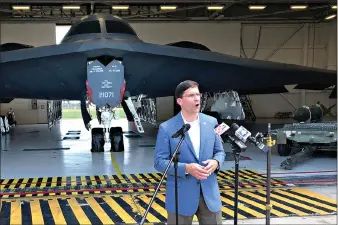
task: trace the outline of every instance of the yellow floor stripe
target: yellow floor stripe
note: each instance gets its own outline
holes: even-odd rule
[[[97,185],[97,181],[96,181],[94,176],[90,176],[90,178],[92,185]]]
[[[25,178],[22,182],[23,184],[20,185],[19,188],[24,188],[25,187],[27,182],[28,182],[29,178]]]
[[[115,157],[115,153],[113,152],[111,152],[111,161],[113,166],[116,171],[117,175],[120,175],[121,177],[122,173],[119,167]]]
[[[50,208],[55,224],[66,224],[66,222],[64,218],[64,216],[61,209],[59,204],[57,200],[56,199],[52,199],[48,201]]]
[[[19,188],[23,188],[27,185],[27,187],[38,187],[42,188],[46,186],[50,187],[83,185],[87,185],[87,182],[92,182],[93,185],[98,184],[93,174],[92,176],[87,176],[91,181],[87,180],[86,176],[72,176],[68,177],[64,176],[60,177],[61,184],[58,184],[57,181],[58,177],[42,177],[44,178],[36,177],[31,180],[33,181],[28,184],[26,184],[30,178],[13,179],[13,182],[10,184],[7,183],[12,179],[6,179],[2,180],[1,185],[1,189],[4,189],[5,186],[8,185],[7,189],[14,189],[18,183],[20,179],[23,179],[22,183]],[[258,173],[254,171],[251,173],[247,170],[240,170],[239,173],[240,174],[239,179],[242,180],[251,180],[257,178],[261,179],[264,177]],[[111,151],[111,157],[112,165],[116,171],[116,175],[120,179],[122,183],[128,182],[124,179],[123,179],[121,170],[117,162],[115,153]],[[234,177],[233,171],[227,170],[219,172],[218,180],[224,180],[233,181]],[[150,182],[158,182],[155,180],[160,180],[162,174],[158,173],[144,173],[143,175],[148,178]],[[139,178],[142,183],[149,183],[145,179],[140,176],[140,174],[132,174]],[[99,177],[102,184],[106,184],[107,183],[102,175],[95,175]],[[111,179],[112,184],[114,182],[114,177],[106,175]],[[133,180],[129,173],[127,177],[128,177],[131,182]],[[47,180],[51,180],[50,184],[46,184]],[[39,178],[41,183],[37,184]],[[156,178],[156,179],[150,177],[152,176]],[[66,183],[68,179],[68,184]]]
[[[112,224],[114,223],[102,208],[94,198],[90,197],[88,198],[86,198],[86,200],[95,213],[104,225],[105,224]]]
[[[23,223],[22,222],[22,217],[21,206],[21,202],[19,201],[14,201],[16,202],[11,202],[11,206],[10,219],[11,225],[15,225]]]
[[[319,206],[325,208],[329,210],[336,210],[337,208],[329,206],[319,202],[316,202],[310,199],[307,199],[307,198],[292,194],[288,192],[282,190],[278,190],[278,193],[280,193],[284,195],[288,196],[304,201],[308,203],[315,204],[313,205]],[[311,197],[313,197],[312,195]],[[334,202],[333,204],[335,204]]]
[[[40,207],[40,202],[38,201],[32,201],[30,204],[31,209],[32,221],[33,224],[44,224],[44,221],[41,208]]]
[[[315,213],[324,214],[326,214],[327,213],[319,209],[314,208],[310,206],[304,205],[306,204],[299,203],[290,199],[285,198],[277,195],[278,191],[276,191],[276,194],[271,194],[271,195],[273,198],[287,202],[290,204],[297,206],[297,207],[309,210]],[[261,191],[259,191],[257,192],[265,195],[265,192]]]
[[[16,185],[17,184],[19,179],[13,179],[13,181],[9,188],[10,189],[14,189]]]
[[[96,217],[104,224],[111,224],[120,222],[118,216],[124,223],[133,224],[139,223],[143,215],[152,196],[151,194],[142,194],[120,195],[112,196],[98,195],[94,197],[49,197],[33,198],[30,200],[18,200],[14,201],[8,200],[2,200],[2,221],[7,221],[6,224],[20,224],[22,223],[45,224],[44,218],[42,213],[47,212],[48,208],[41,208],[46,206],[46,200],[48,202],[51,214],[54,220],[55,224],[66,224],[74,213],[74,218],[81,224],[91,224],[91,220],[96,218],[89,218],[90,214],[86,215],[86,212],[93,211]],[[271,211],[272,217],[277,216],[290,216],[292,215],[305,216],[316,214],[329,215],[336,213],[336,209],[333,204],[336,204],[335,200],[319,198],[317,202],[313,196],[321,196],[304,189],[298,189],[295,191],[290,188],[276,191],[273,190],[271,203],[273,207]],[[239,191],[239,196],[238,219],[255,218],[265,218],[265,191]],[[166,222],[167,213],[165,209],[165,194],[159,193],[153,204],[151,209],[146,218],[150,223]],[[223,218],[231,220],[235,214],[233,210],[234,204],[233,198],[234,196],[234,191],[221,191],[223,208],[222,206]],[[28,215],[24,213],[28,211],[22,209],[23,205],[30,211]],[[106,213],[107,209],[114,211],[113,215]],[[57,199],[63,199],[62,208]],[[304,196],[299,196],[290,192],[290,190],[296,193],[302,194]],[[198,221],[196,216],[194,216],[194,221]],[[277,195],[289,196],[289,198],[280,196]],[[306,192],[309,198],[305,197]],[[296,201],[304,201],[304,203]],[[22,206],[21,202],[25,202]]]
[[[332,203],[333,204],[337,204],[335,200],[321,194],[316,193],[308,190],[307,189],[299,188],[293,188],[292,191],[297,192],[301,194],[310,196],[314,198],[318,198],[317,199]]]
[[[264,211],[266,207],[263,205],[244,197],[240,196],[238,196],[239,201],[241,201],[252,205]],[[274,209],[274,214],[280,217],[283,217],[288,216],[288,215],[278,211]],[[232,192],[223,192],[224,194],[229,196],[234,197],[234,192],[232,195]]]
[[[234,212],[235,211],[231,210],[228,209],[224,207],[223,206],[222,211],[229,215],[230,216],[234,217],[232,216],[234,216]],[[232,206],[234,206],[234,202],[227,199],[223,197],[221,197],[221,201],[226,203]],[[246,217],[240,214],[240,213],[236,214],[238,215],[238,219],[245,219]],[[223,210],[224,208],[224,211]]]
[[[100,175],[99,176],[99,177],[101,181],[102,185],[106,185],[107,183],[107,181],[105,181],[104,176]]]
[[[118,213],[118,214],[121,218],[126,224],[134,224],[138,222],[134,220],[122,207],[118,205],[116,201],[109,197],[103,197],[104,201],[116,212]]]
[[[152,205],[152,208],[164,217],[167,218],[167,211],[161,206],[154,201]],[[140,198],[140,199],[144,201],[147,205],[150,203],[151,198],[149,198],[145,195],[142,195],[138,197]]]
[[[134,201],[130,198],[123,198],[123,199],[127,204],[131,206],[134,205],[134,210],[136,209],[141,215],[142,216],[143,216],[146,210],[146,209],[142,208],[144,207],[138,206],[140,205],[135,206]],[[149,212],[146,219],[149,221],[154,222],[162,222],[157,218],[150,212]]]
[[[301,211],[290,207],[277,202],[273,200],[270,200],[270,202],[273,206],[277,206],[295,214],[299,216],[304,216],[309,214],[306,213]],[[259,196],[249,192],[245,191],[242,192],[242,193],[265,202],[267,198]]]
[[[76,219],[78,220],[80,224],[91,224],[90,220],[88,218],[77,201],[75,198],[71,198],[67,200],[72,210],[75,215]]]
[[[249,213],[257,218],[264,218],[265,216],[265,215],[254,210],[250,209],[250,208],[240,204],[238,205],[238,209],[240,209],[248,213]],[[226,203],[231,205],[234,206],[234,201],[231,201],[223,197],[222,198],[222,202],[224,198],[224,202],[226,202]],[[236,197],[235,196],[234,192],[229,192],[226,194],[232,198]],[[239,197],[238,199],[240,199]]]

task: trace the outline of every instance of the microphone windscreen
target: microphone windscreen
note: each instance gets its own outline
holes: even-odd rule
[[[235,123],[234,122],[231,126],[231,129],[234,133],[237,129],[238,131],[239,126]]]
[[[214,130],[217,135],[221,135],[229,129],[229,126],[224,123],[223,123],[219,125],[216,125],[214,129]]]

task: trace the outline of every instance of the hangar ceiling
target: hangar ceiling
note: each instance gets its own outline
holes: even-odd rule
[[[92,13],[108,13],[117,15],[129,21],[237,21],[264,22],[268,21],[272,22],[281,21],[315,22],[326,21],[326,18],[331,15],[336,15],[336,0],[331,0],[262,0],[258,1],[234,0],[223,1],[219,0],[208,1],[202,0],[185,0],[159,1],[155,0],[151,1],[135,0],[118,1],[96,0],[89,1],[83,0],[74,0],[70,1],[62,0],[0,0],[0,19],[3,21],[51,21],[63,24],[70,24],[75,20]],[[251,5],[256,6],[264,6],[263,9],[249,9]],[[177,7],[164,10],[160,6],[172,6]],[[208,6],[219,6],[223,8],[208,9]],[[14,9],[13,6],[24,6],[27,8]],[[293,5],[300,6],[304,6],[297,9],[291,9]],[[120,9],[115,7],[120,5]]]

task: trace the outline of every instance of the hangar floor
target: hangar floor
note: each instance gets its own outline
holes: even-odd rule
[[[145,133],[140,136],[125,132],[124,139],[125,151],[112,153],[107,145],[104,153],[90,153],[91,141],[90,132],[84,129],[82,120],[62,120],[58,125],[49,130],[46,125],[24,125],[13,128],[10,134],[1,136],[1,224],[31,223],[36,224],[46,223],[51,224],[76,223],[96,224],[101,223],[134,223],[139,222],[162,175],[153,168],[153,158],[155,141],[157,130],[154,126],[144,124]],[[274,207],[271,212],[272,217],[302,216],[311,215],[331,215],[336,213],[336,200],[306,188],[305,184],[330,184],[336,185],[336,169],[337,161],[336,157],[320,156],[309,160],[297,166],[291,171],[279,170],[279,165],[287,157],[280,157],[273,147],[271,164],[272,176],[272,183],[271,202]],[[248,149],[243,153],[239,164],[240,168],[239,219],[265,218],[265,189],[266,155],[250,144]],[[233,218],[233,206],[234,191],[233,187],[234,163],[230,147],[225,145],[225,151],[229,154],[218,177],[220,186],[223,205],[223,219],[228,220]],[[146,222],[155,223],[164,222],[166,217],[164,206],[165,196],[162,187],[148,215]],[[128,131],[128,124],[126,120],[113,121],[112,126],[121,126],[124,131]],[[253,132],[266,132],[266,124],[257,124],[252,128]]]

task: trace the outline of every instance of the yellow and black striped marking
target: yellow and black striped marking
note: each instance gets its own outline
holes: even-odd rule
[[[158,185],[161,178],[161,174],[146,174],[114,175],[110,178],[106,178],[106,181],[98,180],[88,180],[91,177],[84,177],[88,179],[84,182],[89,185],[77,185],[85,183],[80,181],[81,177],[75,177],[75,186],[71,186],[73,183],[54,183],[52,179],[56,180],[60,178],[47,178],[48,186],[44,183],[24,182],[24,179],[19,179],[19,181],[14,183],[10,180],[6,180],[3,182],[0,197],[5,198],[21,197],[65,195],[70,196],[74,195],[97,194],[131,193],[140,192],[154,191]],[[239,188],[265,188],[266,180],[263,175],[247,170],[240,172],[239,184]],[[228,190],[234,188],[234,171],[221,171],[218,175],[218,181],[221,190]],[[286,187],[285,183],[278,179],[272,178],[272,187]],[[163,184],[159,191],[165,191],[165,178]]]
[[[153,195],[147,194],[113,195],[106,195],[82,197],[49,197],[37,198],[29,200],[3,200],[1,211],[1,224],[90,224],[139,223]],[[291,189],[284,189],[272,190],[271,195],[271,205],[272,203],[271,217],[301,216],[314,215],[323,215],[336,214],[336,201],[329,198],[301,188],[295,188]],[[256,190],[249,191],[239,191],[239,200],[238,219],[255,218],[264,218],[266,214],[265,209],[265,191]],[[167,214],[165,208],[165,194],[159,192],[149,212],[146,222],[153,223],[166,222]],[[222,212],[223,219],[232,219],[234,214],[233,210],[234,206],[234,191],[224,190],[221,195],[223,205]]]
[[[116,185],[120,184],[141,183],[145,183],[147,184],[160,181],[162,174],[160,173],[142,173],[140,174],[133,174],[111,175],[80,176],[62,177],[29,178],[13,179],[0,179],[1,189],[6,189],[10,190],[28,188],[35,188],[58,187],[69,187],[82,186],[105,185]],[[239,170],[239,181],[244,182],[250,180],[252,184],[256,181],[265,181],[265,176],[256,172],[249,170]],[[217,177],[219,181],[223,181],[228,182],[232,184],[234,180],[234,171],[228,170],[226,171],[220,171]],[[276,183],[281,183],[281,181],[277,179],[271,178]],[[164,181],[166,180],[164,177]]]
[[[136,183],[144,183],[159,182],[161,178],[162,174],[160,173],[142,173],[138,174],[133,174],[111,175],[104,175],[82,176],[46,177],[31,178],[9,179],[0,179],[1,189],[29,188],[36,187],[42,188],[47,187],[71,187],[81,185],[81,186],[90,185],[95,185],[106,184],[111,185],[115,184]],[[265,176],[251,170],[239,170],[239,180],[258,179],[265,179]],[[220,171],[218,174],[218,180],[234,180],[234,171],[228,170],[224,171]]]

